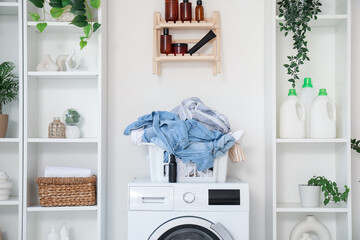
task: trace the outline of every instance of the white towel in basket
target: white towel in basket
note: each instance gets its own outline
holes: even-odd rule
[[[90,169],[82,168],[78,168],[60,167],[46,167],[45,170],[44,176],[47,177],[89,177],[93,176],[92,170]]]

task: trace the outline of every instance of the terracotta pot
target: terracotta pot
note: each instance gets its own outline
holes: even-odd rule
[[[6,134],[8,126],[8,122],[9,116],[6,114],[0,114],[0,138],[5,138],[6,136]]]

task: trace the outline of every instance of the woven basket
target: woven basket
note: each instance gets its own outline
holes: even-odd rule
[[[38,185],[38,189],[39,195],[40,205],[44,207],[54,207],[77,206],[91,206],[96,204],[96,175],[88,178],[37,178],[36,181]]]

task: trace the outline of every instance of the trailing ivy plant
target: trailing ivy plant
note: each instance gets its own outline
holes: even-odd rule
[[[306,32],[311,31],[311,27],[309,26],[309,22],[313,19],[317,20],[317,15],[321,12],[320,7],[322,5],[319,0],[282,0],[277,3],[279,6],[279,17],[284,17],[284,22],[279,22],[280,31],[284,31],[285,38],[290,32],[294,35],[292,36],[293,42],[293,48],[297,52],[293,55],[287,57],[289,62],[290,63],[282,65],[287,69],[287,74],[290,75],[290,79],[287,80],[292,83],[293,89],[296,86],[295,81],[300,79],[298,75],[300,65],[303,65],[305,61],[310,61],[310,58],[308,56],[308,43],[306,40]]]
[[[80,36],[80,48],[83,49],[87,44],[93,33],[94,33],[99,29],[101,25],[97,22],[93,22],[92,13],[92,8],[98,9],[100,5],[100,0],[38,0],[28,0],[31,2],[38,8],[42,9],[43,15],[42,19],[39,14],[35,13],[29,13],[32,20],[37,22],[41,21],[42,22],[37,24],[37,29],[41,32],[43,32],[47,26],[47,23],[45,21],[45,16],[50,15],[54,18],[58,18],[70,7],[70,12],[74,14],[75,16],[71,23],[69,23],[81,28],[83,28],[84,36]],[[46,3],[50,5],[51,9],[49,14],[45,9],[45,5]]]
[[[351,149],[355,150],[356,152],[360,153],[360,140],[355,139],[351,139]]]
[[[345,190],[343,193],[340,192],[336,183],[329,180],[322,176],[315,176],[308,181],[308,185],[313,186],[320,186],[325,198],[324,203],[325,207],[330,201],[334,201],[335,203],[343,201],[346,202],[348,198],[349,192],[350,190],[347,185],[344,186]]]
[[[0,64],[0,114],[2,114],[2,106],[12,101],[17,99],[19,87],[19,83],[18,79],[15,75],[14,71],[15,67],[14,63],[10,62],[4,62]]]

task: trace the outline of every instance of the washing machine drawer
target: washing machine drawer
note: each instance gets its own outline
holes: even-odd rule
[[[150,187],[152,188],[144,187],[129,187],[129,207],[130,211],[168,211],[174,209],[174,192],[172,187]]]

